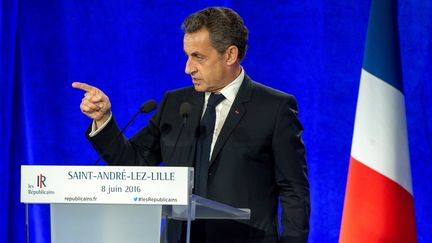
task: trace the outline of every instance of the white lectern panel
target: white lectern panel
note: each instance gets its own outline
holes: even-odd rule
[[[116,243],[120,242],[137,243],[154,243],[160,241],[161,221],[161,205],[137,205],[83,204],[51,204],[51,237],[52,243]]]

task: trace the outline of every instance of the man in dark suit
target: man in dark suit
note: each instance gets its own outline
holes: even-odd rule
[[[199,221],[192,227],[192,242],[264,242],[268,243],[285,242],[307,242],[309,228],[310,204],[308,179],[304,145],[301,138],[303,128],[297,117],[298,108],[294,97],[252,81],[246,74],[240,64],[246,53],[248,32],[240,16],[230,9],[217,7],[202,10],[187,17],[182,26],[184,32],[184,50],[188,58],[185,71],[192,77],[193,86],[167,92],[149,123],[129,140],[124,137],[116,140],[107,148],[111,140],[120,132],[111,112],[109,99],[103,92],[95,87],[82,83],[73,83],[73,87],[87,91],[80,107],[83,113],[92,118],[93,122],[87,132],[88,138],[94,147],[110,165],[158,165],[162,162],[169,166],[186,166],[195,167],[196,176],[195,193],[216,201],[240,208],[251,208],[251,221],[209,220]],[[183,119],[179,114],[180,105],[188,102],[192,108],[186,123],[182,125]],[[279,233],[278,212],[278,198],[282,209],[282,232]]]

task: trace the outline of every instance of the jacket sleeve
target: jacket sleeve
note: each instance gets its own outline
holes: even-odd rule
[[[92,137],[88,136],[91,130],[91,124],[86,133],[86,137],[98,153],[110,165],[146,165],[151,166],[158,165],[161,161],[160,136],[160,131],[159,127],[162,111],[166,102],[167,96],[166,94],[159,106],[158,110],[149,121],[147,125],[143,128],[130,139],[126,138],[122,133],[120,136],[120,130],[114,118],[96,135]]]
[[[287,242],[291,243],[296,242],[303,243],[307,242],[309,230],[310,206],[310,195],[305,151],[305,147],[301,137],[303,131],[303,127],[297,117],[298,109],[296,101],[293,96],[289,96],[280,104],[272,143],[275,165],[275,176],[276,182],[279,192],[280,203],[282,211],[281,220],[282,224],[281,241],[283,243]]]

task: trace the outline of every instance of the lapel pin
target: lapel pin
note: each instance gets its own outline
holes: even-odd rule
[[[234,111],[236,115],[239,115],[240,113],[238,109],[237,109]]]

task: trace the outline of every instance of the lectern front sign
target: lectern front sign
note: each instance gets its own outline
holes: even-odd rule
[[[98,166],[21,166],[21,202],[26,203],[52,203],[85,204],[142,204],[165,205],[187,205],[190,193],[189,185],[193,178],[192,168],[182,167],[140,167],[136,166],[132,167]]]

